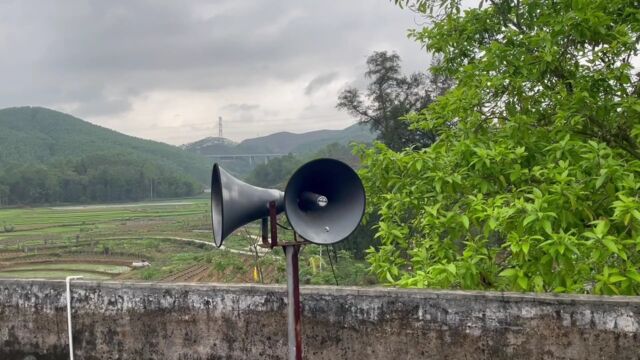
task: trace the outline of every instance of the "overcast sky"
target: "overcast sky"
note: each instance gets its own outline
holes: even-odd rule
[[[336,129],[352,125],[356,120],[335,109],[337,93],[349,83],[363,84],[366,57],[376,50],[396,51],[401,57],[406,72],[423,71],[428,67],[429,57],[419,45],[406,37],[407,29],[416,27],[421,19],[408,11],[397,8],[388,0],[354,0],[174,1],[114,0],[72,1],[0,0],[0,67],[2,74],[0,85],[0,107],[31,105],[49,107],[127,134],[174,144],[181,144],[209,136],[217,136],[217,117],[224,118],[224,136],[236,141],[279,131],[301,132],[325,128]]]

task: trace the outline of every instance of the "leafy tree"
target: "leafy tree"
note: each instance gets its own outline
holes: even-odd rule
[[[320,158],[333,158],[344,162],[354,168],[358,167],[360,162],[359,158],[353,154],[352,150],[348,146],[338,143],[331,143],[314,153],[300,156],[289,154],[285,156],[271,159],[266,163],[256,166],[252,171],[245,179],[249,183],[256,186],[265,187],[274,187],[284,189],[287,181],[296,169],[308,161]]]
[[[447,86],[446,81],[442,82],[442,77],[437,78],[430,84],[429,79],[425,74],[415,73],[408,76],[402,75],[399,55],[381,51],[372,54],[367,60],[367,70],[364,76],[371,81],[364,96],[357,88],[349,87],[340,94],[338,99],[337,108],[344,110],[358,118],[361,123],[367,124],[378,133],[378,139],[395,151],[409,146],[426,147],[436,140],[433,132],[420,129],[409,129],[409,125],[401,118],[407,113],[420,110],[433,101],[433,94],[443,90],[439,86]]]
[[[1,184],[0,185],[0,206],[1,206],[8,203],[8,195],[9,191],[8,187]]]
[[[253,171],[248,176],[245,180],[249,183],[256,186],[263,187],[284,189],[286,182],[290,176],[297,168],[303,164],[302,160],[293,154],[288,154],[288,155],[271,159],[265,164],[261,164],[255,167]]]
[[[186,175],[176,174],[172,168],[167,168],[129,154],[116,153],[90,154],[77,160],[69,159],[52,163],[49,167],[41,165],[28,164],[14,167],[0,174],[0,202],[7,204],[36,204],[49,203],[135,201],[150,198],[150,179],[154,185],[153,198],[192,196],[199,192],[202,187]]]
[[[415,128],[438,133],[438,141],[428,149],[396,152],[381,143],[370,149],[360,148],[369,200],[380,216],[377,235],[383,245],[369,251],[368,259],[380,279],[400,286],[619,294],[640,294],[640,150],[640,83],[630,61],[637,52],[640,39],[640,2],[628,0],[482,0],[479,7],[462,11],[459,0],[395,1],[423,13],[429,26],[411,32],[411,36],[442,59],[432,72],[455,79],[456,86],[423,111],[407,116]]]
[[[308,159],[325,158],[330,158],[339,160],[345,163],[353,168],[358,168],[360,164],[360,158],[354,154],[350,146],[338,143],[332,143],[317,151]]]

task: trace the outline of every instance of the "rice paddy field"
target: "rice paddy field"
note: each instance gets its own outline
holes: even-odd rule
[[[248,247],[254,241],[251,237],[234,235],[229,249],[218,249],[212,245],[209,199],[204,197],[169,201],[122,204],[0,209],[0,278],[35,278],[62,279],[69,275],[80,275],[88,279],[104,280],[109,279],[167,281],[254,281],[253,270],[256,264],[274,268],[281,261],[276,257],[267,260],[265,254],[252,255]],[[151,266],[139,267],[142,261],[148,262]],[[248,234],[250,226],[242,231]]]
[[[62,279],[70,275],[79,275],[87,279],[104,280],[181,282],[236,282],[275,283],[285,281],[285,261],[281,250],[270,251],[254,247],[259,238],[259,224],[250,224],[240,229],[226,239],[223,248],[219,249],[212,244],[209,197],[200,197],[167,201],[119,204],[84,205],[0,209],[0,278],[45,279]],[[308,283],[333,283],[340,278],[342,284],[362,283],[368,277],[365,264],[352,261],[347,254],[340,254],[342,260],[331,270],[326,252],[316,246],[306,246],[301,259],[301,278]],[[285,238],[292,235],[282,232]],[[141,266],[145,261],[149,266]]]

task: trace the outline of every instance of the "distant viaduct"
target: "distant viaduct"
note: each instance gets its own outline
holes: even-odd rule
[[[248,159],[250,163],[250,166],[253,166],[257,159],[263,159],[265,165],[269,160],[273,158],[282,157],[289,154],[273,153],[269,154],[238,154],[216,155],[204,155],[205,157],[216,160],[221,161],[227,160]]]

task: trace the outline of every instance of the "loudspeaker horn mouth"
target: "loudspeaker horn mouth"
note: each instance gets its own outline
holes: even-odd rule
[[[303,238],[317,244],[332,244],[343,240],[356,230],[364,214],[366,198],[364,188],[360,179],[355,171],[345,163],[334,159],[324,158],[311,161],[303,165],[294,172],[286,186],[284,203],[286,215],[293,229]]]
[[[257,187],[246,183],[236,178],[223,169],[219,164],[215,163],[212,170],[211,187],[211,218],[213,238],[216,246],[221,247],[225,238],[238,228],[248,223],[269,215],[269,202],[276,202],[277,213],[284,211],[284,195],[282,191]]]

